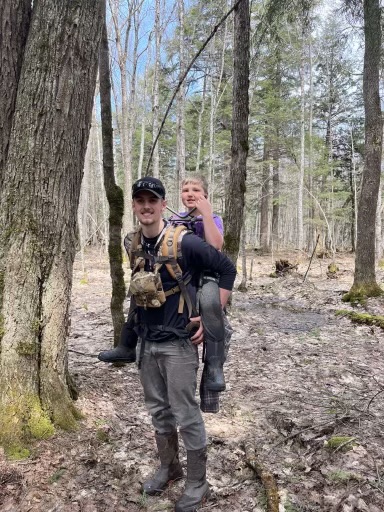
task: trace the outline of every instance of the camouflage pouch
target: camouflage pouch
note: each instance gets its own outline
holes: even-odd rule
[[[164,293],[158,266],[156,265],[153,272],[149,272],[142,270],[133,274],[132,276],[129,290],[130,294],[134,296],[137,306],[148,308],[156,308],[160,307],[165,303],[166,299],[165,293]]]

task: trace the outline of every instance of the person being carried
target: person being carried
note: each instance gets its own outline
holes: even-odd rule
[[[173,229],[161,216],[166,206],[165,190],[160,180],[149,176],[135,182],[132,188],[133,210],[140,224],[140,249],[134,252],[128,247],[129,254],[135,260],[131,280],[130,290],[136,303],[137,317],[137,334],[139,338],[140,368],[139,372],[146,405],[151,415],[161,465],[154,474],[143,483],[143,491],[150,495],[161,493],[171,481],[182,478],[183,474],[179,459],[178,428],[187,452],[187,477],[185,489],[175,506],[175,512],[191,512],[197,509],[210,492],[206,476],[207,451],[205,425],[195,396],[198,364],[198,345],[203,341],[204,331],[200,316],[191,316],[186,299],[180,311],[181,288],[186,287],[192,302],[195,301],[200,273],[206,269],[218,275],[222,305],[226,304],[234,284],[236,269],[228,258],[193,233],[187,232],[180,241],[180,250],[177,260],[182,268],[184,284],[174,279],[160,250],[162,239],[169,229]],[[191,337],[188,328],[191,322],[197,325],[197,330]],[[144,290],[150,290],[147,298]],[[151,288],[148,283],[155,283]]]
[[[225,381],[223,369],[223,364],[226,358],[225,336],[226,332],[225,324],[230,329],[229,323],[224,315],[216,276],[212,272],[206,271],[201,275],[201,288],[199,292],[199,311],[201,315],[205,333],[204,342],[204,354],[203,359],[205,363],[200,386],[200,396],[201,400],[200,407],[203,412],[217,413],[219,409],[219,392],[225,391]],[[223,245],[223,223],[221,217],[213,213],[212,206],[208,199],[208,184],[203,176],[196,175],[185,178],[181,185],[181,200],[188,212],[173,215],[169,220],[174,224],[183,223],[192,230],[200,237],[220,251]]]
[[[225,390],[225,382],[223,368],[223,364],[225,360],[225,349],[224,344],[225,330],[221,299],[216,276],[210,272],[205,271],[202,275],[199,302],[199,308],[205,332],[204,361],[205,362],[200,389],[201,403],[201,409],[205,412],[219,412],[219,401],[217,393]],[[172,224],[184,224],[218,250],[222,250],[223,240],[223,223],[221,217],[213,213],[211,204],[208,199],[208,184],[203,176],[193,176],[183,180],[181,187],[181,200],[187,211],[172,216],[169,220]],[[134,362],[136,358],[136,351],[137,337],[134,331],[134,300],[131,299],[131,305],[127,321],[123,327],[119,343],[114,349],[101,352],[98,357],[102,362]]]

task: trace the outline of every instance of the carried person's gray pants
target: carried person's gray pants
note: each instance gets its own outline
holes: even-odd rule
[[[197,381],[198,357],[198,348],[188,339],[177,339],[172,341],[159,343],[146,341],[140,371],[140,377],[144,392],[146,405],[152,417],[152,423],[159,434],[171,433],[178,425],[186,450],[197,450],[206,446],[206,438],[205,427],[199,407],[195,397]]]

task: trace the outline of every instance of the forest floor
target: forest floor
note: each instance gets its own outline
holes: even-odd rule
[[[353,324],[347,316],[336,316],[336,310],[353,308],[341,302],[342,295],[352,284],[354,263],[352,255],[337,254],[335,260],[339,270],[333,280],[326,275],[330,259],[314,260],[305,283],[302,278],[310,260],[291,254],[277,255],[299,265],[285,277],[269,277],[275,266],[270,256],[255,255],[252,280],[246,292],[235,292],[230,317],[234,332],[226,369],[227,390],[222,395],[220,413],[204,414],[209,442],[208,479],[214,492],[202,509],[218,512],[264,512],[267,507],[266,493],[260,481],[246,462],[245,444],[255,447],[257,461],[275,477],[280,495],[280,512],[384,512],[384,332],[379,327]],[[152,425],[144,406],[136,364],[117,367],[99,362],[95,354],[112,345],[112,329],[109,311],[110,281],[106,255],[93,251],[86,254],[86,272],[82,271],[80,259],[75,263],[69,349],[70,369],[81,392],[77,404],[84,416],[76,432],[57,432],[53,438],[37,444],[29,460],[9,462],[0,453],[0,510],[16,512],[125,512],[171,510],[182,489],[182,482],[175,483],[160,497],[147,497],[140,494],[140,484],[157,463]],[[371,300],[354,310],[383,315],[384,302],[384,298]],[[384,283],[384,271],[378,270],[378,282]],[[185,465],[185,451],[181,459]]]

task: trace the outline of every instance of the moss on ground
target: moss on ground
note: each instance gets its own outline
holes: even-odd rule
[[[30,452],[28,447],[34,439],[46,439],[50,437],[54,434],[54,427],[47,413],[42,408],[38,395],[28,394],[15,396],[3,406],[0,413],[0,443],[4,448],[6,455],[12,459],[21,459],[29,456]]]
[[[384,292],[380,286],[376,283],[369,284],[357,286],[353,285],[350,291],[343,296],[342,299],[343,302],[360,303],[364,303],[368,297],[378,297],[384,294]]]
[[[342,450],[346,451],[350,450],[355,446],[357,445],[356,440],[354,437],[346,436],[334,436],[330,438],[325,442],[325,446],[330,449],[337,450]]]
[[[335,314],[339,316],[346,316],[350,318],[353,322],[365,325],[374,325],[384,329],[384,316],[378,315],[372,315],[368,313],[360,313],[352,311],[346,310],[337,310]]]

